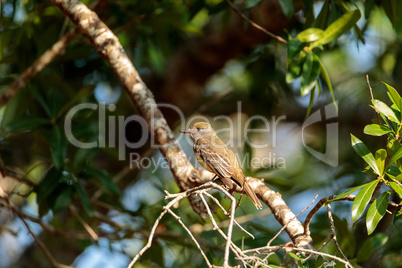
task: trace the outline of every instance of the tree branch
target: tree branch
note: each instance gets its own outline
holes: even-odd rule
[[[233,3],[229,0],[225,0],[232,10],[243,19],[249,23],[251,25],[257,29],[261,31],[271,38],[275,39],[279,42],[286,44],[287,42],[286,40],[279,36],[272,33],[268,31],[263,27],[256,23],[252,20],[247,17],[236,8]]]
[[[71,268],[71,266],[69,266],[62,264],[58,263],[53,257],[46,247],[33,232],[26,221],[25,221],[24,217],[22,217],[18,215],[21,220],[26,227],[31,236],[32,236],[39,247],[42,251],[53,267],[58,268]]]
[[[118,39],[105,24],[101,21],[97,15],[80,2],[75,0],[68,1],[56,0],[51,1],[58,7],[78,26],[82,33],[89,38],[97,50],[99,54],[107,60],[118,77],[127,93],[142,117],[144,118],[153,137],[162,154],[166,160],[181,191],[184,191],[200,185],[212,179],[213,174],[193,167],[182,150],[179,144],[158,107],[152,93],[143,81],[122,47]],[[311,237],[303,235],[303,226],[295,217],[279,194],[268,188],[261,180],[255,179],[250,179],[251,186],[262,201],[267,204],[281,225],[287,226],[286,231],[296,246],[305,246],[311,242]],[[206,209],[200,198],[194,194],[188,197],[194,210],[204,219],[207,217]]]

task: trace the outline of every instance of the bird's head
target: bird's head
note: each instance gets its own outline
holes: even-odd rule
[[[204,137],[212,135],[214,132],[214,131],[211,126],[211,125],[205,122],[197,122],[191,126],[191,128],[184,130],[179,131],[182,133],[184,133],[190,135],[190,136],[193,140],[194,141],[202,137]]]

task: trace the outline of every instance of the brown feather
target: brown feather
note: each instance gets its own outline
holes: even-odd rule
[[[194,152],[200,164],[209,171],[215,173],[228,188],[233,190],[233,180],[238,185],[243,188],[245,192],[250,198],[258,210],[262,208],[261,203],[248,183],[240,167],[236,157],[232,151],[224,144],[222,140],[218,137],[209,124],[202,122],[193,125],[191,129],[182,131],[183,132],[189,134],[194,143]]]

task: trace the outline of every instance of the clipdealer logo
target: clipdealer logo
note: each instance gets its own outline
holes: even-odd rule
[[[315,123],[324,122],[338,117],[337,102],[326,105],[323,110],[318,110],[312,114],[307,118],[303,124],[302,129],[302,139],[303,145],[308,152],[316,158],[334,167],[338,165],[338,161],[339,149],[338,145],[339,141],[339,122],[332,122],[326,123],[326,137],[325,141],[326,146],[325,148],[325,152],[319,152],[311,148],[306,144],[305,139],[305,129],[309,126]],[[322,113],[324,114],[322,117]]]
[[[64,127],[66,137],[69,142],[76,147],[85,149],[96,148],[118,148],[118,160],[126,160],[127,154],[127,148],[136,149],[140,148],[146,144],[150,138],[151,148],[159,148],[152,135],[149,136],[148,126],[145,120],[139,115],[121,116],[106,114],[116,110],[116,106],[113,104],[106,105],[105,103],[81,103],[70,109],[65,118]],[[233,148],[234,147],[242,148],[244,142],[254,150],[263,149],[267,151],[266,157],[256,159],[249,155],[245,155],[241,160],[237,154],[240,164],[244,167],[248,165],[261,167],[268,163],[272,166],[279,168],[285,168],[286,166],[284,158],[272,152],[268,149],[278,147],[277,132],[277,128],[280,121],[285,120],[286,116],[273,117],[269,120],[261,115],[254,115],[248,118],[245,123],[241,125],[234,122],[242,122],[241,115],[241,102],[238,102],[237,111],[238,118],[221,115],[213,118],[214,121],[224,122],[228,127],[219,129],[215,132],[226,137],[226,145]],[[307,151],[318,159],[332,166],[338,166],[338,122],[326,123],[326,147],[325,152],[319,152],[308,146],[305,141],[305,129],[312,124],[329,120],[338,117],[338,112],[335,104],[330,104],[324,107],[324,116],[321,115],[321,110],[318,110],[309,116],[302,125],[302,142]],[[89,111],[98,111],[98,124],[99,134],[96,140],[85,142],[78,140],[73,133],[73,119],[79,113],[84,113]],[[150,119],[154,121],[154,115],[157,108],[172,109],[179,117],[180,124],[179,128],[184,129],[199,121],[209,122],[212,119],[201,115],[197,115],[192,117],[186,122],[184,115],[178,107],[170,104],[157,104],[150,108]],[[141,159],[138,153],[130,153],[130,166],[136,166],[140,165],[146,168],[152,165],[160,167],[168,167],[163,165],[164,161],[157,161]],[[128,140],[126,136],[126,131],[127,125],[135,121],[140,139],[134,142]],[[250,140],[250,134],[261,134],[269,139],[260,143]],[[184,134],[179,134],[174,142],[178,142],[183,138]],[[251,128],[251,124],[263,126],[259,128]]]

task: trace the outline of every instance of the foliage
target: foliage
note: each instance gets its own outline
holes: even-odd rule
[[[316,53],[313,52],[314,49],[328,44],[333,41],[353,27],[360,18],[360,11],[358,10],[349,11],[332,23],[324,30],[312,27],[300,32],[294,39],[290,39],[288,45],[288,72],[286,76],[286,81],[289,83],[300,76],[301,84],[301,96],[311,94],[309,106],[307,113],[307,117],[314,102],[315,94],[314,89],[318,86],[320,88],[318,81],[319,75],[321,74],[328,86],[332,96],[333,102],[336,104],[331,82],[329,78],[328,73]],[[325,12],[325,5],[321,11],[321,12]],[[323,25],[317,25],[318,28]],[[326,23],[325,21],[320,23]]]
[[[398,232],[402,211],[393,211],[392,221],[386,221],[389,201],[400,203],[402,174],[402,100],[397,90],[385,83],[386,95],[377,82],[383,80],[395,85],[401,85],[400,75],[402,56],[400,41],[402,25],[400,1],[314,1],[279,0],[279,8],[283,14],[275,23],[291,18],[284,27],[287,34],[286,44],[264,38],[234,55],[229,62],[216,62],[220,57],[209,54],[218,44],[235,16],[226,2],[217,0],[149,1],[108,1],[95,12],[117,36],[142,77],[158,99],[174,101],[182,91],[181,86],[167,97],[164,91],[177,61],[183,58],[207,59],[217,71],[211,76],[209,66],[195,70],[192,63],[182,70],[194,71],[177,76],[195,87],[189,92],[202,92],[196,102],[188,98],[182,106],[192,107],[187,114],[202,112],[207,116],[238,114],[256,115],[266,117],[285,114],[290,125],[302,125],[305,116],[324,103],[339,101],[340,140],[339,167],[331,168],[308,155],[301,146],[289,149],[285,169],[276,169],[273,165],[244,169],[247,175],[264,178],[266,183],[280,193],[289,204],[307,205],[316,192],[328,194],[344,192],[331,201],[334,208],[334,220],[340,246],[353,264],[362,265],[372,256],[379,263],[397,263],[402,236]],[[132,122],[119,129],[118,121],[137,113],[108,65],[84,37],[77,35],[57,58],[31,81],[0,110],[0,132],[1,171],[5,170],[32,183],[33,187],[19,180],[10,191],[12,199],[22,210],[48,224],[57,235],[53,236],[42,230],[43,239],[54,255],[61,254],[66,262],[88,264],[78,258],[99,245],[106,258],[120,252],[125,265],[147,238],[151,227],[165,203],[164,191],[179,192],[170,171],[155,164],[160,156],[156,154],[141,166],[130,165],[129,154],[148,156],[154,153],[149,143],[137,150],[125,147],[124,161],[119,159],[119,133],[133,143],[142,138],[142,127]],[[49,2],[8,0],[0,2],[0,94],[72,26],[61,12]],[[205,265],[195,246],[177,222],[170,218],[164,218],[157,232],[157,240],[140,261],[146,267],[198,267]],[[256,236],[255,241],[234,230],[233,243],[255,247],[265,246],[278,230],[273,215],[256,217],[252,204],[244,198],[235,215],[250,219],[242,225]],[[224,240],[209,231],[189,206],[181,205],[177,215],[194,230],[202,230],[197,234],[212,263],[222,263]],[[305,256],[278,252],[267,259],[271,266],[296,263],[300,266],[317,267],[324,263],[323,257],[301,264]],[[348,50],[349,43],[363,51],[373,35],[378,39],[371,48],[376,51],[373,66],[353,65],[356,61]],[[316,249],[325,243],[329,230],[327,217],[318,212],[310,228]],[[364,110],[369,95],[362,74],[367,72],[377,86],[372,106],[379,117],[368,125],[371,110]],[[65,134],[65,123],[72,108],[82,104],[96,105],[78,112],[71,120],[72,130],[71,136]],[[247,0],[238,9],[250,17],[263,1]],[[235,33],[222,54],[252,40],[251,32],[244,42]],[[15,231],[23,228],[18,220],[8,218],[0,223],[0,234],[4,234],[10,224]],[[323,123],[316,128],[311,146],[320,151],[325,144],[321,140]],[[297,134],[287,128],[283,142],[278,147],[294,143]],[[94,148],[78,148],[69,141],[72,136],[84,143],[98,143]],[[363,175],[358,167],[361,159],[352,154],[349,145],[351,131],[352,148],[368,165]],[[351,207],[336,201],[359,190]],[[82,221],[88,224],[102,238],[95,243]],[[338,251],[332,241],[322,250],[330,255]],[[60,239],[64,233],[78,236],[86,233],[85,239]],[[187,51],[198,44],[204,44],[201,50],[189,57]],[[363,142],[357,138],[362,128],[370,136]],[[257,155],[257,151],[245,145],[244,154]],[[221,211],[215,216],[219,222],[228,219]],[[36,259],[35,253],[29,252],[20,259]],[[360,223],[364,220],[368,236],[362,235]],[[243,111],[236,111],[235,105],[241,99]],[[114,137],[103,132],[105,127],[114,131]],[[78,209],[79,217],[73,217],[71,207]],[[213,193],[225,206],[229,201]],[[274,242],[284,244],[287,238],[280,237]],[[212,37],[219,37],[206,44],[202,41]],[[383,102],[387,94],[393,105]],[[177,122],[166,115],[172,127]],[[295,206],[291,208],[297,213],[301,207]],[[92,1],[84,1],[90,6],[96,6]],[[252,130],[258,129],[259,124],[251,125]],[[252,27],[243,21],[242,28]],[[46,268],[45,260],[37,265]],[[355,222],[354,227],[349,224],[349,218]],[[267,149],[274,151],[276,144]],[[237,263],[231,255],[231,263]],[[382,258],[387,254],[393,258]],[[385,140],[384,146],[377,148]]]
[[[374,192],[378,191],[380,187],[383,183],[391,189],[385,191],[375,198],[367,212],[366,221],[368,235],[373,233],[378,224],[385,214],[388,206],[392,192],[398,195],[402,199],[402,191],[401,176],[402,168],[400,160],[402,156],[402,148],[400,144],[401,125],[401,109],[402,99],[397,91],[392,87],[385,83],[388,89],[388,95],[393,104],[391,107],[376,99],[372,99],[373,108],[383,121],[376,120],[376,124],[367,125],[364,129],[365,134],[376,136],[386,136],[387,143],[384,148],[376,151],[375,156],[371,153],[365,144],[356,137],[352,135],[352,145],[357,154],[368,164],[366,171],[374,174],[376,179],[364,185],[355,198],[352,208],[352,219],[357,220],[361,217],[370,201],[372,200]],[[393,213],[396,221],[398,213]]]

